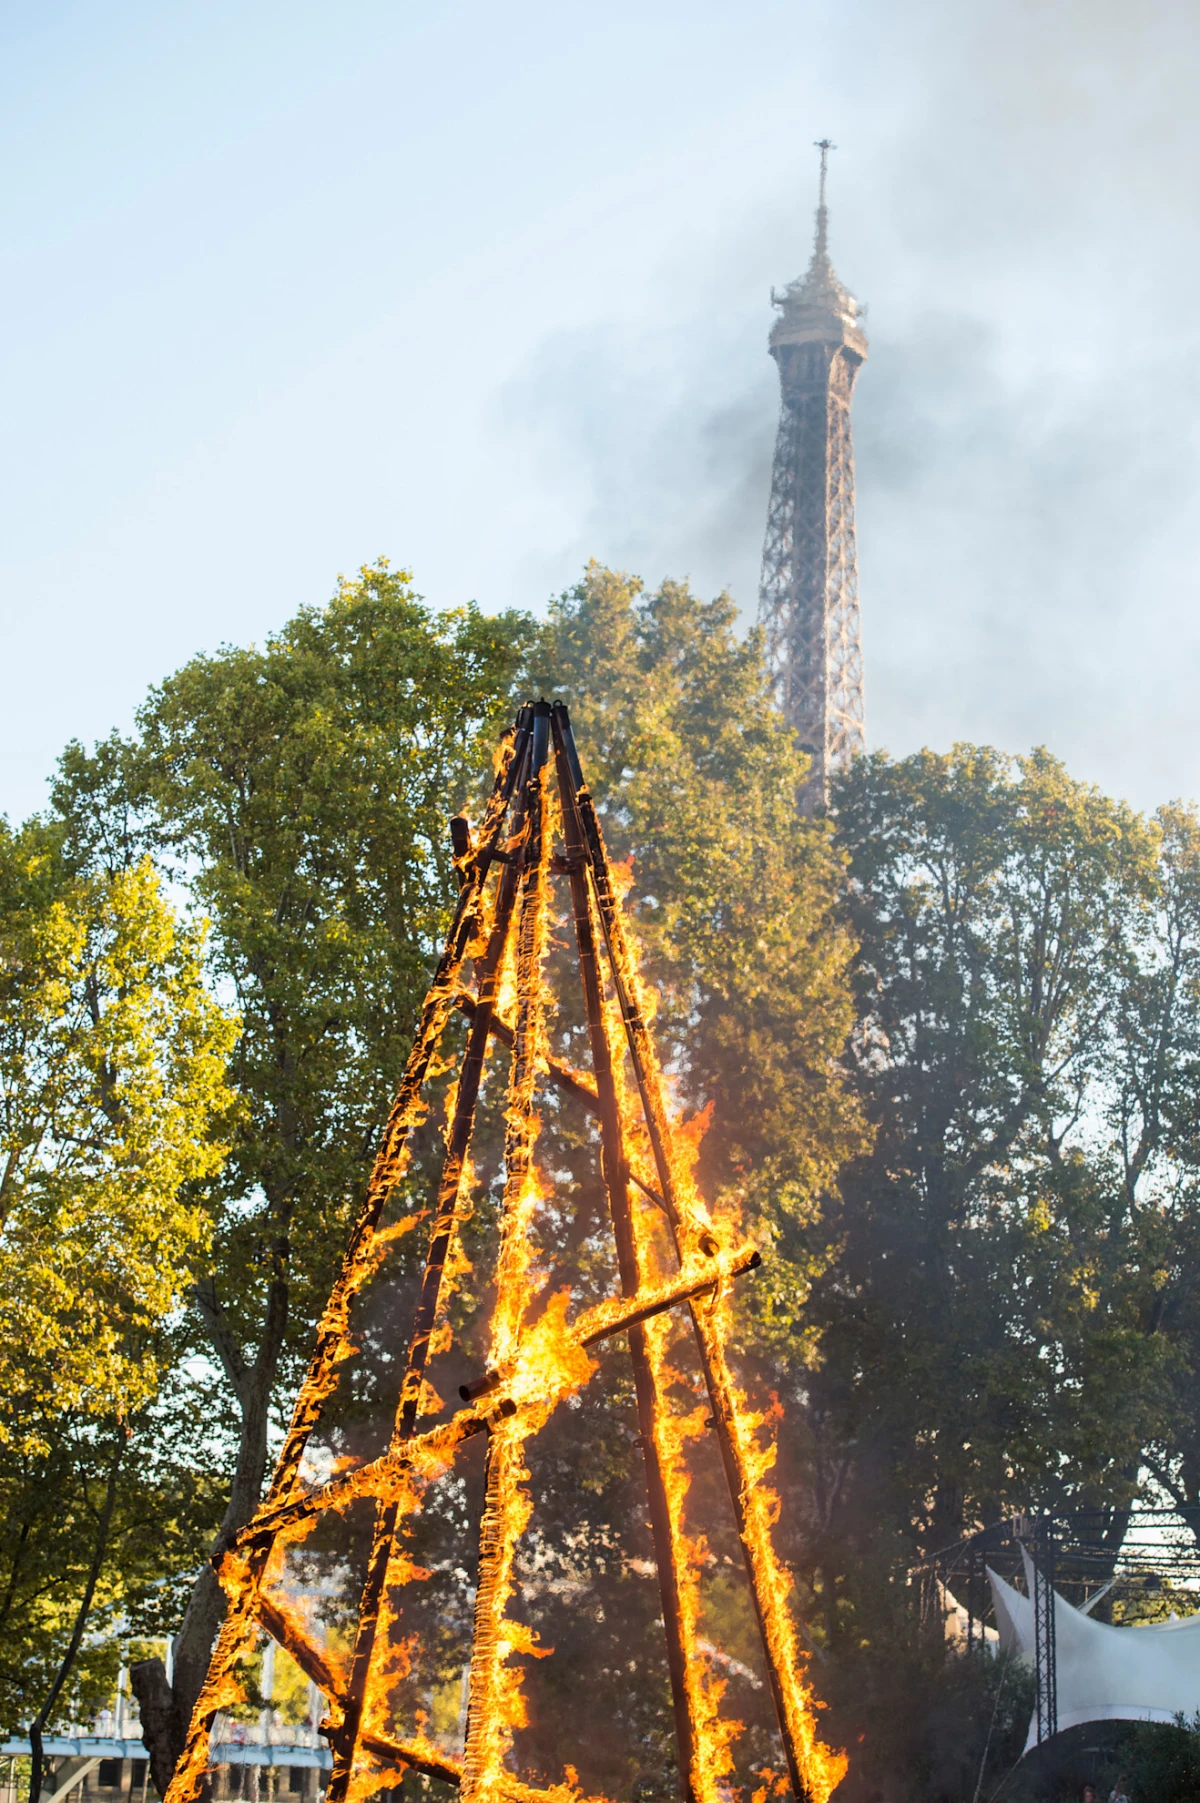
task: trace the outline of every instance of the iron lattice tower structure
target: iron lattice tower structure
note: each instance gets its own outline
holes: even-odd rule
[[[857,567],[851,401],[856,376],[868,353],[861,309],[835,275],[828,255],[826,188],[828,151],[835,146],[820,140],[820,180],[814,248],[807,273],[771,299],[780,312],[770,335],[770,352],[779,367],[782,400],[765,539],[759,609],[783,715],[813,759],[801,799],[802,810],[810,814],[826,801],[829,775],[865,747],[864,691]]]

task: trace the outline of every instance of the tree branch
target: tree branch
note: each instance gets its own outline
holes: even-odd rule
[[[225,1310],[217,1295],[215,1276],[211,1273],[192,1284],[192,1296],[226,1376],[243,1411],[248,1403],[251,1371],[229,1323]]]

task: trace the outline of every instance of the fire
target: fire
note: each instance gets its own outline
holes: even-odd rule
[[[326,1308],[274,1480],[257,1514],[219,1561],[229,1609],[166,1803],[199,1803],[213,1715],[239,1698],[237,1667],[264,1626],[330,1698],[328,1730],[335,1756],[328,1803],[363,1803],[409,1767],[458,1785],[465,1803],[586,1803],[573,1766],[560,1783],[537,1789],[507,1770],[516,1734],[528,1722],[521,1661],[552,1655],[514,1614],[518,1550],[535,1508],[525,1450],[556,1407],[595,1375],[591,1348],[614,1333],[629,1335],[684,1786],[690,1803],[730,1803],[739,1723],[724,1712],[726,1684],[704,1647],[702,1620],[707,1541],[689,1520],[690,1452],[711,1424],[725,1471],[787,1763],[787,1775],[762,1771],[751,1803],[764,1803],[790,1781],[797,1803],[824,1803],[846,1770],[845,1756],[822,1745],[807,1664],[790,1611],[791,1581],[773,1546],[780,1502],[766,1481],[776,1459],[768,1415],[747,1402],[726,1361],[733,1280],[759,1260],[734,1219],[713,1220],[696,1186],[696,1159],[711,1108],[682,1123],[648,1032],[654,1005],[622,907],[633,873],[608,861],[588,791],[582,785],[564,709],[526,707],[498,762],[494,792],[476,838],[456,824],[458,906],[341,1273]],[[406,1532],[464,1442],[485,1433],[487,1442],[465,1747],[461,1760],[428,1738],[422,1717],[406,1740],[393,1732],[398,1690],[421,1663],[422,1647],[401,1620],[403,1587],[428,1577],[406,1550]],[[418,1309],[388,1450],[368,1462],[322,1471],[304,1453],[343,1363],[355,1350],[350,1319],[353,1298],[422,1218],[431,1234]],[[550,1293],[536,1235],[553,1192],[536,1162],[539,1084],[554,1080],[599,1118],[622,1293],[573,1315],[569,1289]],[[485,1378],[462,1393],[475,1398],[448,1418],[426,1367],[453,1342],[449,1300],[469,1266],[459,1237],[473,1188],[469,1149],[489,1036],[513,1054],[505,1108],[505,1178]],[[375,1500],[375,1528],[352,1657],[343,1661],[315,1645],[305,1614],[279,1588],[286,1551],[327,1513],[365,1498]],[[463,1004],[471,1024],[468,1052],[446,1096],[445,1153],[436,1207],[382,1228],[382,1209],[406,1170],[409,1144],[450,1009]],[[568,851],[552,868],[569,877],[593,1055],[593,1073],[574,1072],[550,1059],[544,970],[551,916],[551,850],[558,831]],[[689,1320],[704,1387],[682,1361]],[[475,960],[475,994],[462,984],[465,961]]]
[[[387,1735],[391,1724],[394,1691],[411,1672],[419,1651],[416,1635],[401,1636],[399,1617],[393,1598],[394,1589],[413,1580],[426,1578],[431,1574],[414,1564],[405,1552],[394,1550],[388,1562],[378,1619],[377,1642],[384,1650],[371,1663],[361,1723],[362,1740]],[[358,1803],[395,1783],[391,1764],[367,1750],[367,1758],[356,1761],[350,1779],[348,1795]]]
[[[817,1732],[817,1707],[807,1675],[808,1658],[801,1648],[789,1604],[792,1583],[774,1548],[772,1532],[781,1511],[778,1495],[761,1480],[774,1465],[777,1451],[773,1441],[761,1442],[757,1436],[767,1417],[748,1409],[729,1372],[724,1353],[729,1297],[720,1293],[715,1312],[705,1317],[703,1332],[711,1368],[718,1379],[721,1393],[729,1398],[729,1421],[738,1468],[747,1478],[742,1494],[743,1520],[741,1530],[770,1670],[777,1675],[787,1734],[812,1803],[824,1803],[849,1768],[845,1754],[826,1747]]]
[[[778,1715],[795,1789],[816,1803],[824,1803],[848,1769],[845,1755],[827,1748],[817,1733],[815,1700],[806,1676],[808,1660],[799,1643],[789,1606],[791,1580],[775,1552],[772,1534],[780,1509],[778,1497],[761,1481],[775,1463],[775,1443],[760,1444],[756,1434],[765,1417],[751,1414],[729,1371],[724,1349],[729,1327],[730,1293],[726,1283],[712,1309],[691,1304],[693,1323],[725,1463]],[[667,1117],[664,1079],[649,1034],[630,1034],[631,1051],[640,1055],[639,1085],[645,1138],[650,1139],[685,1269],[704,1245],[714,1226],[695,1188],[694,1171],[700,1140],[712,1114],[709,1107],[685,1127]],[[692,1788],[696,1797],[710,1797],[729,1768],[729,1745],[738,1725],[714,1725],[708,1694],[692,1700],[695,1732]],[[646,1011],[636,949],[615,903],[627,886],[610,891],[607,936],[615,989],[625,994],[624,1017],[644,1021]],[[658,1383],[656,1435],[663,1447],[673,1539],[695,1559],[699,1547],[688,1544],[683,1522],[688,1479],[678,1455],[679,1431],[663,1430],[663,1382]],[[680,1585],[681,1624],[689,1652],[689,1688],[702,1664],[697,1643],[698,1589],[690,1578]],[[647,1337],[652,1349],[661,1347],[666,1324],[655,1323]],[[606,1014],[606,1032],[615,1041],[616,995]],[[657,1377],[667,1378],[665,1363],[660,1362]],[[598,901],[603,914],[605,899],[601,883]],[[648,1238],[643,1207],[642,1245]],[[622,1113],[631,1112],[627,1093]]]
[[[664,1314],[647,1322],[646,1343],[655,1392],[653,1434],[665,1488],[677,1583],[679,1625],[686,1654],[684,1677],[692,1741],[688,1788],[696,1803],[727,1803],[727,1778],[733,1767],[731,1747],[743,1724],[721,1717],[720,1706],[726,1686],[700,1648],[701,1576],[709,1552],[703,1537],[690,1535],[684,1522],[690,1479],[686,1456],[687,1443],[705,1431],[706,1408],[698,1407],[685,1414],[671,1408],[668,1395],[680,1381],[669,1356],[674,1323]],[[652,1216],[650,1203],[640,1200],[632,1209],[640,1289],[668,1280],[660,1221]],[[634,1099],[629,1090],[618,1036],[619,1016],[614,997],[606,1005],[604,1026],[611,1050],[623,1134],[628,1145],[642,1153],[639,1162],[644,1169],[649,1162],[644,1131],[637,1131]],[[702,1126],[693,1136],[696,1146],[711,1111],[704,1112]]]
[[[723,1784],[734,1767],[730,1747],[744,1724],[721,1716],[720,1707],[726,1686],[700,1647],[701,1578],[709,1551],[703,1535],[689,1535],[684,1524],[690,1480],[686,1454],[687,1444],[705,1431],[706,1409],[702,1404],[684,1414],[667,1406],[666,1393],[680,1380],[670,1361],[671,1323],[665,1315],[648,1324],[647,1341],[659,1396],[654,1431],[667,1484],[672,1537],[675,1544],[681,1626],[689,1656],[686,1671],[688,1702],[694,1726],[691,1790],[698,1803],[727,1803],[727,1786]]]
[[[538,1064],[545,1051],[545,990],[542,972],[548,931],[550,823],[545,762],[534,771],[527,802],[527,843],[514,965],[516,1012],[512,1072],[505,1118],[505,1182],[489,1362],[494,1369],[511,1364],[520,1351],[527,1314],[538,1289],[531,1231],[540,1196],[533,1159],[539,1124],[535,1109]],[[514,1651],[529,1650],[529,1635],[505,1615],[514,1590],[513,1569],[517,1545],[532,1512],[523,1444],[531,1426],[518,1412],[496,1426],[489,1437],[461,1796],[468,1803],[493,1792],[515,1729],[525,1724],[525,1710],[519,1674],[508,1662]]]
[[[496,1012],[501,1020],[509,1021],[514,1018],[517,1006],[517,992],[515,972],[511,956],[506,955],[501,967]]]

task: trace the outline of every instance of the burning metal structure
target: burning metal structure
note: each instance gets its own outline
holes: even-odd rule
[[[722,1685],[699,1641],[701,1545],[687,1533],[685,1439],[695,1430],[670,1402],[671,1324],[688,1317],[762,1643],[765,1668],[795,1803],[823,1803],[846,1769],[844,1757],[825,1748],[788,1599],[791,1581],[771,1541],[778,1503],[766,1480],[775,1454],[726,1361],[730,1287],[760,1261],[756,1248],[701,1203],[649,1029],[647,997],[565,706],[525,705],[501,748],[493,791],[477,834],[463,818],[451,823],[460,889],[452,923],[337,1280],[327,1303],[269,1490],[254,1518],[216,1562],[229,1607],[165,1803],[198,1803],[210,1764],[213,1721],[241,1697],[239,1670],[265,1629],[330,1700],[324,1731],[334,1752],[328,1803],[367,1797],[412,1770],[456,1785],[465,1803],[567,1803],[580,1795],[573,1777],[541,1789],[512,1774],[507,1760],[522,1711],[520,1654],[533,1652],[529,1629],[511,1615],[519,1543],[535,1507],[524,1457],[531,1439],[594,1375],[593,1349],[619,1335],[628,1343],[684,1794],[691,1803],[729,1803],[730,1744],[740,1727],[721,1712]],[[317,1481],[304,1456],[353,1348],[353,1303],[414,1217],[387,1227],[384,1208],[403,1180],[442,1038],[456,1009],[469,1023],[451,1100],[425,1259],[387,1450]],[[411,1651],[399,1632],[396,1587],[421,1576],[405,1548],[405,1528],[435,1497],[461,1446],[479,1435],[487,1437],[464,1746],[460,1757],[426,1735],[396,1728],[390,1687]],[[553,1084],[595,1120],[621,1293],[570,1316],[567,1291],[546,1298],[536,1270],[536,1221],[551,1199],[535,1161],[538,1091]],[[449,1417],[426,1379],[427,1366],[449,1337],[445,1297],[471,1172],[469,1156],[489,1045],[509,1048],[502,1203],[486,1366]],[[282,1578],[286,1554],[317,1522],[363,1498],[374,1503],[373,1531],[352,1632],[343,1656],[318,1643]],[[590,1075],[569,1069],[549,1055],[544,960],[553,919],[552,878],[566,878],[591,1056]]]
[[[826,801],[829,774],[865,748],[864,682],[858,585],[851,402],[856,376],[868,354],[861,308],[835,275],[828,253],[827,160],[832,143],[822,139],[819,196],[813,252],[807,273],[771,299],[780,312],[770,335],[770,351],[780,369],[781,407],[764,546],[759,606],[782,713],[813,761],[801,801],[809,814]]]

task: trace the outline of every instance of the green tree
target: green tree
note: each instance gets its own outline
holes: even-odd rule
[[[743,1375],[769,1389],[811,1352],[802,1312],[812,1281],[830,1255],[820,1207],[843,1159],[867,1145],[866,1129],[840,1060],[854,1014],[849,974],[854,948],[844,915],[845,863],[825,824],[796,822],[795,794],[804,766],[772,704],[758,640],[742,641],[729,597],[702,600],[677,583],[647,594],[639,582],[593,564],[577,587],[555,600],[529,645],[519,691],[565,698],[610,852],[628,868],[626,907],[657,1002],[655,1033],[680,1105],[705,1131],[699,1147],[704,1186],[713,1202],[739,1214],[770,1256],[740,1297],[738,1348]],[[521,1617],[553,1658],[529,1660],[522,1677],[529,1717],[517,1736],[516,1765],[537,1779],[556,1780],[570,1761],[586,1790],[649,1799],[676,1794],[672,1714],[627,1352],[617,1343],[604,1350],[602,1376],[553,1417],[527,1450],[536,1509],[518,1557]],[[429,1577],[397,1588],[391,1602],[421,1654],[391,1694],[398,1721],[453,1731],[470,1637],[476,1471],[471,1454],[410,1529],[407,1554]],[[544,1295],[568,1285],[574,1309],[612,1294],[618,1285],[593,1123],[549,1084],[539,1092],[538,1166],[556,1201],[539,1215],[535,1239]],[[740,1780],[775,1753],[770,1704],[723,1478],[711,1443],[696,1449],[693,1512],[713,1551],[704,1581],[705,1630],[729,1657],[730,1711],[747,1725],[736,1747]],[[455,1339],[430,1369],[441,1397],[480,1372],[496,1239],[507,1058],[492,1054],[472,1157],[476,1180],[463,1238],[474,1276],[460,1284],[450,1313]],[[553,882],[547,974],[555,996],[549,1028],[554,1055],[586,1069],[590,1058],[563,873]],[[310,1543],[310,1574],[362,1563],[361,1529],[349,1522],[347,1539]],[[361,1453],[361,1421],[350,1416],[331,1453]],[[373,1291],[361,1302],[364,1321],[404,1318]],[[377,1355],[368,1334],[356,1366]],[[685,1344],[680,1366],[694,1381]]]
[[[180,925],[147,859],[113,875],[72,873],[57,835],[35,823],[15,833],[0,824],[0,1279],[6,1298],[6,1330],[0,1345],[0,1440],[36,1443],[45,1412],[65,1409],[120,1417],[148,1401],[160,1375],[145,1341],[149,1331],[178,1305],[210,1227],[192,1193],[219,1170],[227,1147],[215,1129],[232,1101],[223,1076],[238,1028],[203,986],[201,932]]]
[[[796,826],[793,795],[803,766],[772,709],[758,642],[741,643],[729,599],[702,603],[677,584],[644,598],[640,585],[594,567],[543,623],[432,613],[382,565],[343,585],[328,608],[304,610],[264,647],[196,659],[150,696],[132,740],[67,753],[56,801],[66,829],[96,870],[124,870],[146,851],[212,918],[211,979],[238,1005],[243,1027],[230,1071],[242,1108],[224,1172],[206,1188],[214,1228],[209,1261],[199,1267],[178,1352],[207,1351],[226,1398],[207,1418],[230,1438],[235,1472],[218,1535],[229,1536],[250,1514],[261,1490],[272,1410],[291,1393],[402,1058],[454,891],[445,816],[476,794],[516,691],[566,695],[616,855],[632,859],[632,901],[678,1095],[690,1109],[713,1104],[702,1151],[706,1179],[776,1250],[745,1317],[744,1348],[750,1360],[808,1353],[792,1325],[828,1252],[819,1205],[842,1159],[865,1145],[865,1128],[838,1061],[853,1015],[847,974],[854,947],[841,911],[846,868],[825,825]],[[592,1643],[595,1621],[546,1623],[568,1685],[584,1659],[632,1736],[634,1768],[662,1773],[669,1719],[651,1583],[617,1549],[645,1555],[636,1452],[619,1370],[612,1404],[588,1403],[540,1448],[571,1544],[552,1533],[530,1553],[594,1585],[609,1627]],[[555,1256],[586,1294],[608,1292],[613,1274],[596,1248],[604,1197],[580,1121],[547,1105],[546,1161],[579,1181]],[[201,1679],[222,1601],[207,1573],[194,1587],[176,1646],[174,1695],[151,1661],[139,1676],[144,1721],[165,1724],[157,1769],[166,1767]],[[455,1636],[466,1620],[460,1496],[453,1496],[416,1551],[443,1583],[430,1586],[426,1643],[446,1665],[446,1696],[457,1696]],[[357,1450],[381,1421],[395,1311],[364,1305],[360,1355],[347,1368],[350,1397],[327,1431],[332,1452]],[[475,1243],[487,1241],[495,1157],[482,1145]],[[484,1292],[463,1286],[457,1322],[468,1347]],[[566,1005],[557,1028],[559,1050],[576,1050],[583,1020]],[[403,1287],[416,1239],[402,1242],[385,1274]],[[344,1561],[362,1551],[351,1521],[348,1541],[311,1555]],[[614,1738],[595,1758],[627,1779]],[[713,1608],[733,1617],[741,1605],[714,1590]],[[632,1651],[648,1678],[642,1686],[625,1669]],[[530,1586],[546,1609],[564,1592]]]
[[[1173,803],[1160,809],[1156,817],[1160,834],[1159,879],[1151,940],[1126,986],[1119,1022],[1121,1069],[1110,1106],[1111,1129],[1120,1169],[1112,1206],[1112,1243],[1137,1213],[1140,1194],[1152,1186],[1159,1206],[1159,1264],[1154,1295],[1146,1311],[1147,1327],[1167,1337],[1176,1355],[1167,1369],[1173,1404],[1142,1454],[1157,1483],[1200,1539],[1200,1409],[1197,1405],[1200,1352],[1200,824],[1195,808]]]
[[[0,1659],[0,1730],[24,1734],[39,1715],[48,1724],[87,1722],[112,1699],[122,1649],[133,1636],[160,1636],[176,1626],[186,1595],[186,1577],[203,1559],[220,1504],[211,1475],[196,1466],[194,1396],[180,1397],[170,1374],[152,1404],[120,1419],[53,1407],[29,1423],[37,1431],[0,1447],[0,1612],[4,1651]],[[153,1349],[157,1363],[168,1370],[174,1353],[167,1333]],[[71,1647],[77,1626],[83,1639]]]
[[[1089,1381],[1105,1384],[1113,1373],[1086,1369],[1105,1343],[1117,1361],[1139,1357],[1138,1302],[1124,1286],[1141,1259],[1137,1213],[1112,1208],[1116,1192],[1133,1184],[1133,1170],[1114,1169],[1108,1122],[1124,1113],[1119,1016],[1145,940],[1157,889],[1157,834],[1133,811],[1074,781],[1043,752],[1021,761],[965,746],[949,756],[860,760],[836,795],[839,838],[851,855],[855,921],[860,936],[857,1065],[878,1124],[875,1151],[843,1183],[847,1248],[838,1295],[831,1295],[825,1341],[830,1367],[843,1319],[853,1339],[867,1316],[906,1353],[879,1427],[895,1437],[890,1456],[918,1461],[906,1479],[910,1494],[929,1496],[927,1531],[937,1544],[1031,1491],[1087,1405]],[[1107,1395],[1105,1445],[1074,1444],[1075,1463],[1103,1487],[1140,1452],[1142,1423],[1118,1431]],[[1109,1279],[1101,1309],[1096,1286]]]
[[[843,1734],[852,1740],[872,1723],[865,1765],[929,1777],[938,1680],[943,1648],[923,1650],[919,1588],[896,1582],[906,1566],[1014,1508],[1106,1506],[1115,1558],[1150,1446],[1173,1430],[1178,1349],[1167,1330],[1167,1305],[1190,1289],[1182,1246],[1191,1232],[1189,1123],[1194,1117],[1194,908],[1188,830],[1178,814],[1153,822],[1077,781],[1043,751],[1023,760],[964,745],[948,755],[862,758],[836,783],[837,840],[849,855],[859,1015],[851,1043],[858,1083],[877,1133],[871,1153],[846,1167],[829,1225],[839,1253],[813,1292],[821,1358],[804,1387],[801,1433],[790,1450],[797,1548]]]
[[[738,1349],[742,1371],[760,1395],[803,1368],[812,1348],[803,1313],[812,1282],[830,1255],[821,1207],[842,1162],[868,1144],[865,1123],[840,1061],[854,1017],[849,975],[854,946],[845,917],[845,865],[826,824],[798,821],[794,797],[805,766],[773,705],[758,636],[743,640],[730,598],[701,599],[676,582],[647,593],[636,580],[591,564],[579,585],[553,602],[529,656],[528,691],[566,699],[610,853],[628,866],[627,914],[637,935],[643,971],[658,997],[653,1029],[680,1104],[701,1126],[699,1175],[711,1202],[738,1214],[768,1252],[763,1269],[739,1292]],[[521,1767],[552,1779],[572,1760],[586,1788],[647,1798],[674,1792],[671,1718],[627,1358],[620,1346],[605,1353],[603,1379],[550,1421],[530,1452],[537,1500],[534,1531],[521,1557],[526,1618],[555,1657],[528,1667],[529,1723],[517,1741]],[[705,1583],[705,1629],[729,1656],[730,1712],[747,1723],[736,1749],[741,1779],[774,1751],[756,1632],[714,1448],[696,1448],[692,1511],[713,1552]],[[554,1284],[562,1276],[580,1303],[614,1290],[606,1203],[590,1131],[571,1105],[546,1096],[537,1159],[564,1199],[558,1234],[546,1224],[542,1254]],[[553,1044],[565,1060],[587,1065],[586,1037],[567,912],[562,913],[547,966],[557,994]],[[486,1270],[487,1200],[476,1207],[472,1256]],[[588,1696],[587,1724],[573,1703]]]
[[[150,1414],[174,1359],[169,1328],[210,1238],[210,1218],[195,1198],[221,1169],[233,1099],[224,1079],[238,1024],[211,996],[203,977],[203,931],[180,922],[145,857],[111,873],[79,870],[62,829],[35,821],[15,831],[0,822],[0,1278],[7,1302],[0,1353],[0,1620],[6,1650],[0,1665],[0,1710],[8,1726],[33,1719],[35,1793],[40,1778],[39,1735],[50,1718],[94,1694],[114,1655],[98,1623],[137,1588],[135,1575],[119,1576],[119,1549],[145,1500]],[[140,1577],[162,1578],[161,1542],[143,1542]]]
[[[738,636],[736,607],[726,594],[706,602],[672,581],[646,596],[639,581],[591,564],[583,582],[553,603],[531,660],[530,689],[567,699],[612,856],[630,863],[631,885],[626,901],[659,1002],[656,1028],[681,1098],[690,1108],[712,1107],[701,1150],[701,1174],[710,1197],[743,1202],[749,1222],[778,1243],[772,1273],[756,1286],[760,1343],[798,1347],[793,1333],[812,1273],[828,1250],[819,1212],[842,1164],[868,1143],[860,1103],[845,1080],[841,1059],[855,1016],[848,974],[855,947],[845,910],[846,864],[827,824],[797,819],[794,796],[807,764],[774,708],[759,635]]]
[[[228,648],[193,660],[150,695],[132,741],[67,751],[56,796],[60,816],[96,867],[120,869],[145,848],[212,918],[210,977],[238,1007],[243,1028],[229,1069],[241,1106],[227,1162],[208,1190],[212,1247],[196,1267],[184,1344],[214,1360],[224,1380],[220,1422],[232,1441],[234,1470],[218,1533],[223,1541],[248,1520],[261,1493],[274,1405],[286,1402],[309,1344],[409,1039],[453,893],[446,815],[472,796],[509,709],[509,691],[525,627],[517,616],[487,621],[473,608],[435,615],[413,594],[407,577],[380,564],[341,584],[329,605],[303,609],[260,649]],[[194,1586],[176,1642],[173,1695],[154,1661],[136,1673],[146,1724],[158,1723],[155,1771],[169,1770],[205,1671],[224,1600],[207,1565]]]

